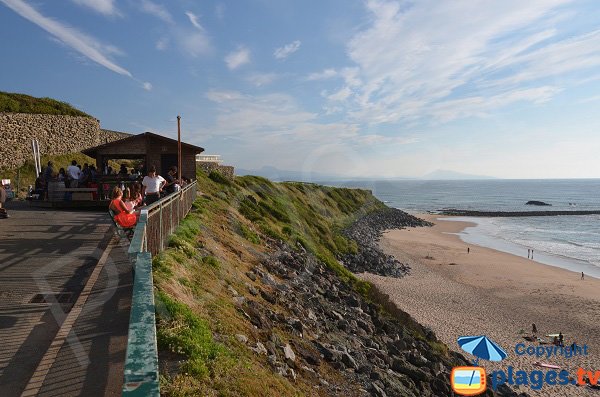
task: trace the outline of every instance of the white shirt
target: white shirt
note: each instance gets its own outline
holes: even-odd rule
[[[80,176],[81,171],[78,166],[73,165],[71,165],[67,167],[67,174],[71,179],[78,180]]]
[[[160,189],[160,185],[166,180],[162,177],[163,176],[157,175],[153,178],[146,176],[143,178],[142,185],[146,187],[145,193],[148,194],[158,193]]]

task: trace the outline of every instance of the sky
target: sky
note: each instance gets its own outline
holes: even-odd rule
[[[600,8],[597,1],[541,0],[458,1],[326,0],[0,0],[0,90],[63,100],[99,119],[103,128],[134,133],[150,131],[176,138],[176,115],[181,115],[183,140],[206,148],[205,154],[221,154],[225,162],[248,170],[272,165],[280,169],[366,177],[417,177],[438,169],[505,178],[600,178]]]

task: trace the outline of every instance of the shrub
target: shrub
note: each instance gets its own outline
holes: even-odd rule
[[[211,171],[208,177],[213,181],[220,184],[229,186],[231,184],[230,180],[225,177],[220,173],[217,171]]]

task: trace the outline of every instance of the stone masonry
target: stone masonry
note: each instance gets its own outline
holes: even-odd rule
[[[41,155],[55,155],[75,152],[126,137],[129,134],[100,129],[100,121],[94,118],[74,116],[10,113],[0,113],[0,169],[8,169],[18,167],[33,158],[31,143],[33,138],[38,139]]]

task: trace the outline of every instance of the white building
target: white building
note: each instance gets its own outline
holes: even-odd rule
[[[204,162],[215,163],[219,164],[222,163],[221,156],[222,155],[217,155],[199,154],[197,155],[196,156],[196,161],[199,162]]]

